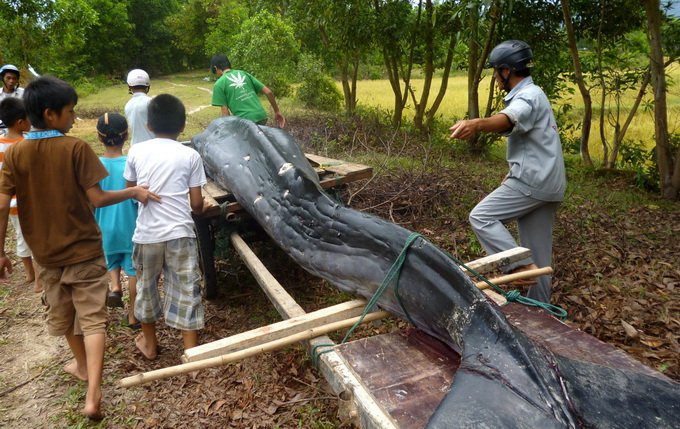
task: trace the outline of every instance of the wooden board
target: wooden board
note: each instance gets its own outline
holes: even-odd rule
[[[380,403],[396,421],[400,428],[423,428],[432,415],[447,391],[460,362],[460,357],[444,344],[416,329],[407,330],[376,336],[339,345],[336,349],[348,363]]]
[[[317,168],[317,167],[338,176],[353,180],[358,180],[364,178],[368,178],[372,176],[372,167],[324,157],[322,156],[307,153],[305,156],[313,167]]]
[[[669,380],[666,376],[636,360],[624,351],[612,345],[603,342],[577,328],[567,325],[552,317],[545,311],[536,307],[531,307],[516,303],[512,303],[501,307],[511,324],[523,332],[531,339],[557,354],[570,358],[610,367],[644,374],[662,379]]]
[[[424,427],[445,394],[452,381],[460,362],[460,356],[446,345],[416,329],[412,328],[404,331],[376,336],[346,343],[337,347],[337,351],[376,398],[380,405],[387,410],[401,428],[415,429]],[[557,354],[574,359],[624,370],[632,371],[667,380],[666,376],[639,362],[623,351],[588,334],[555,319],[542,309],[512,303],[502,307],[509,321],[531,339]]]
[[[259,328],[185,350],[184,356],[188,362],[192,362],[213,357],[224,355],[273,341],[305,331],[309,329],[358,316],[362,314],[367,304],[365,300],[354,300],[295,317]]]

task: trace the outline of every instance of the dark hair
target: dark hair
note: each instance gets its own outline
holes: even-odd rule
[[[222,69],[220,70],[230,69],[231,65],[230,61],[226,55],[222,54],[217,54],[212,57],[210,69],[211,69],[212,73],[216,73],[215,67]]]
[[[53,76],[41,76],[31,81],[25,89],[23,97],[27,114],[33,126],[39,129],[45,128],[44,115],[45,110],[50,109],[54,110],[59,117],[63,108],[71,103],[77,104],[78,98],[77,94],[74,88],[69,84]]]
[[[21,98],[14,97],[10,97],[0,101],[0,120],[8,127],[13,127],[19,120],[28,118],[23,101]]]
[[[514,72],[515,75],[519,77],[527,77],[531,75],[531,70],[530,68],[526,68],[524,69],[518,70]]]
[[[169,94],[160,94],[152,99],[148,105],[148,123],[151,130],[154,134],[171,135],[179,135],[185,126],[186,118],[185,107],[179,98]]]
[[[125,141],[128,135],[128,125],[125,117],[117,113],[109,113],[107,112],[99,117],[97,125],[97,131],[101,139],[105,146],[115,146],[122,145]]]

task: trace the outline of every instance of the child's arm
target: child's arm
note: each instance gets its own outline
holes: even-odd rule
[[[9,217],[9,211],[11,196],[0,192],[0,282],[5,282],[9,281],[5,274],[5,269],[11,274],[13,270],[12,263],[5,253],[5,245],[6,235]]]
[[[202,214],[212,206],[209,202],[205,201],[202,195],[201,187],[189,187],[189,196],[191,209],[193,214],[198,215]]]
[[[85,190],[88,198],[96,208],[103,207],[119,203],[132,198],[146,205],[149,200],[160,203],[162,198],[158,195],[148,190],[149,186],[147,185],[129,187],[125,189],[117,191],[106,191],[102,190],[99,184],[97,184]]]
[[[221,107],[220,105],[221,111],[221,115],[224,116],[230,116],[231,114],[229,109],[228,106],[224,105],[222,105]]]

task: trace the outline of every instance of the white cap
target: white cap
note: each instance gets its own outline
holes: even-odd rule
[[[127,77],[127,84],[132,87],[137,86],[150,86],[150,79],[148,73],[141,69],[135,69],[130,71]]]

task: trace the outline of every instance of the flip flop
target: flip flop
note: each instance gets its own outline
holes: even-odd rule
[[[122,316],[121,324],[122,326],[135,330],[137,330],[141,328],[141,323],[138,321],[137,323],[131,324],[129,322],[128,315],[126,314]]]
[[[109,292],[107,296],[107,306],[113,308],[123,308],[124,304],[122,298],[122,294],[119,292]]]

